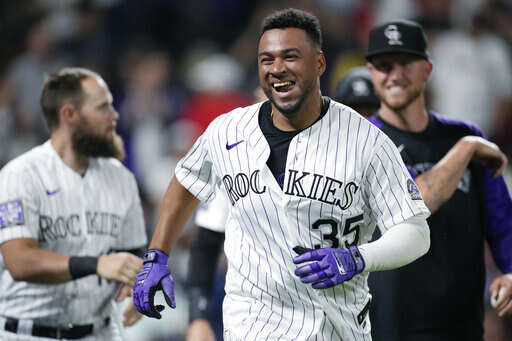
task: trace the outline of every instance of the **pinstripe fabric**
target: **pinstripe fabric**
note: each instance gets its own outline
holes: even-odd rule
[[[80,256],[100,256],[113,250],[138,248],[146,245],[147,239],[138,190],[133,176],[118,160],[102,158],[91,159],[86,174],[82,177],[67,166],[60,158],[48,141],[7,164],[0,173],[0,205],[6,202],[22,202],[23,220],[3,218],[0,228],[0,243],[17,238],[24,237],[37,239],[39,247],[62,254]],[[6,268],[2,257],[0,257],[0,314],[21,319],[37,320],[39,324],[54,326],[73,324],[87,324],[110,316],[116,283],[92,275],[66,283],[51,285],[14,281]]]
[[[228,260],[226,295],[223,307],[227,339],[254,340],[371,340],[368,317],[358,322],[358,316],[370,298],[367,285],[367,274],[359,274],[350,281],[331,289],[320,291],[300,282],[294,274],[293,247],[330,247],[335,241],[341,247],[369,242],[377,223],[385,230],[415,215],[429,215],[422,200],[412,200],[406,186],[409,175],[395,147],[381,131],[346,106],[331,101],[329,110],[323,118],[297,135],[290,143],[283,190],[277,183],[266,163],[270,149],[258,125],[258,115],[261,103],[245,108],[239,108],[214,120],[189,153],[177,164],[176,175],[181,184],[201,200],[211,199],[219,182],[230,203],[230,218],[227,224],[225,250]]]

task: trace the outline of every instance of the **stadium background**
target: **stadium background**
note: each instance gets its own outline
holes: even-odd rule
[[[47,139],[47,131],[39,106],[39,95],[45,75],[63,66],[75,65],[91,68],[104,76],[114,96],[114,104],[120,115],[117,131],[124,137],[127,154],[125,163],[136,175],[140,187],[149,236],[155,223],[161,199],[172,174],[177,159],[186,151],[212,118],[233,108],[252,103],[257,85],[256,50],[261,19],[275,9],[293,7],[310,11],[320,19],[323,29],[327,70],[322,79],[322,93],[332,95],[337,80],[352,67],[363,65],[368,33],[373,24],[396,18],[412,19],[422,23],[428,34],[434,71],[427,93],[429,106],[443,114],[474,121],[512,158],[512,3],[506,0],[267,0],[253,1],[231,0],[88,0],[19,0],[0,2],[0,38],[3,45],[0,51],[0,167],[14,157]],[[172,256],[172,268],[177,284],[178,310],[164,312],[164,321],[145,319],[125,332],[126,340],[181,340],[187,324],[187,309],[183,283],[187,265],[188,250],[194,238],[194,226],[189,224]],[[503,325],[490,310],[486,324],[486,341],[511,340]],[[491,279],[496,270],[488,258],[488,272]],[[506,176],[510,188],[512,171],[510,166]],[[222,279],[222,261],[219,272]]]

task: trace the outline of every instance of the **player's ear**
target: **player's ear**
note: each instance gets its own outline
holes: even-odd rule
[[[321,51],[320,50],[317,54],[317,70],[318,76],[320,76],[325,72],[326,68],[326,61],[324,53]]]
[[[433,70],[433,64],[429,61],[425,61],[425,67],[424,65],[425,71],[425,82],[427,81],[431,74]]]
[[[60,107],[59,112],[59,119],[61,123],[67,124],[71,124],[75,121],[78,114],[77,111],[73,105],[69,103],[65,103]]]

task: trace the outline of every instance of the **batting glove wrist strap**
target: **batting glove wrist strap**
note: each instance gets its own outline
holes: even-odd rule
[[[96,274],[97,272],[98,257],[93,257],[81,256],[83,257],[75,256],[70,256],[68,263],[68,267],[71,277],[73,280],[81,278],[92,274]]]
[[[348,250],[333,248],[326,248],[307,251],[294,258],[294,263],[299,264],[309,262],[308,264],[301,266],[294,271],[303,283],[312,283],[312,287],[316,289],[323,289],[330,288],[349,280],[364,270],[365,263],[357,247],[352,245]]]
[[[156,263],[166,265],[168,264],[168,255],[161,251],[157,249],[150,249],[145,252],[143,256],[143,262],[144,264],[149,263]]]
[[[365,268],[365,262],[357,246],[351,246],[349,249],[350,253],[351,253],[356,266],[355,274],[358,274],[362,272]]]
[[[174,292],[174,282],[168,267],[168,256],[160,250],[155,249],[151,249],[145,252],[143,259],[143,267],[136,277],[133,289],[133,299],[136,309],[141,313],[147,316],[159,319],[161,318],[160,312],[165,309],[163,305],[154,305],[154,297],[157,290],[162,290],[167,304],[172,308],[176,307]]]

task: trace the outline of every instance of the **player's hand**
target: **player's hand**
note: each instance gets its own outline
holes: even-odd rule
[[[508,315],[512,314],[512,272],[498,277],[494,280],[490,287],[491,297],[491,303],[494,308],[498,310],[498,316],[502,317]]]
[[[207,320],[203,319],[195,319],[189,326],[186,337],[186,341],[215,341],[216,339],[210,324]]]
[[[123,325],[126,327],[134,325],[137,322],[141,319],[142,315],[142,314],[138,312],[132,301],[130,300],[127,305],[123,313]]]
[[[139,312],[147,316],[159,319],[161,318],[160,312],[165,309],[163,305],[154,306],[154,297],[157,290],[162,290],[167,304],[172,308],[176,307],[174,292],[174,282],[168,267],[168,256],[160,250],[155,249],[151,249],[145,252],[143,260],[144,264],[143,268],[137,275],[133,290],[133,299],[135,306]]]
[[[118,281],[131,286],[133,285],[136,276],[138,272],[142,267],[142,261],[139,257],[127,252],[121,252],[112,254],[100,256],[98,260],[97,273],[103,278]]]
[[[502,175],[508,163],[508,160],[505,154],[501,151],[497,145],[483,138],[476,136],[467,136],[463,138],[463,139],[472,143],[474,150],[472,160],[483,165],[483,166],[488,168],[495,169],[494,176],[495,177]]]
[[[132,295],[132,287],[125,284],[119,282],[118,284],[117,291],[115,298],[115,302],[119,302],[118,303],[124,300],[125,298],[133,296]]]
[[[295,264],[300,264],[306,262],[311,262],[296,269],[295,274],[300,277],[302,283],[313,283],[312,287],[316,289],[324,289],[329,288],[349,280],[364,270],[365,264],[360,252],[356,246],[351,246],[348,250],[333,248],[325,248],[307,251],[294,258],[293,260]],[[303,252],[305,248],[297,247],[293,249],[298,253]]]

